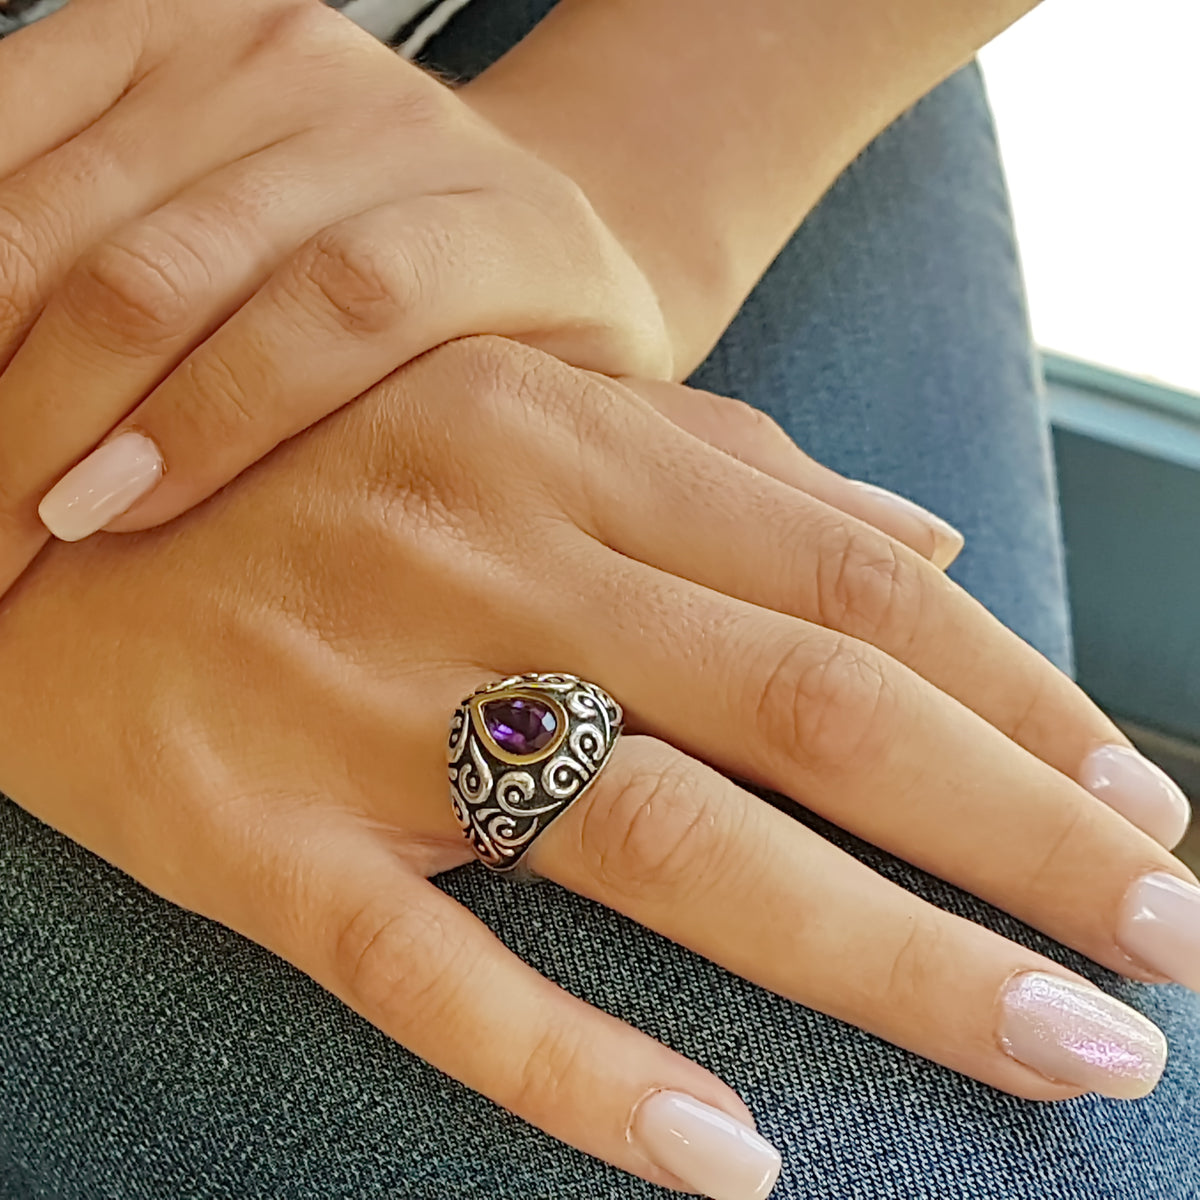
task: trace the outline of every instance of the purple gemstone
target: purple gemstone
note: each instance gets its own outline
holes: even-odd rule
[[[507,698],[485,702],[482,706],[482,715],[487,732],[498,746],[510,754],[521,756],[535,753],[543,749],[556,734],[558,723],[553,710],[543,702],[527,698]]]

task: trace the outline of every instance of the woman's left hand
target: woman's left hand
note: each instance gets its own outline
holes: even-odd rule
[[[316,0],[73,0],[64,10],[0,44],[0,110],[7,114],[0,161],[0,590],[18,576],[46,539],[37,509],[47,490],[101,441],[109,440],[41,504],[47,527],[69,541],[103,528],[130,530],[156,525],[195,505],[281,442],[361,393],[404,362],[454,337],[489,331],[529,343],[573,364],[605,373],[667,379],[673,372],[671,344],[654,290],[569,177],[505,137],[449,89]]]
[[[1125,1099],[1147,1094],[1164,1068],[1163,1036],[1137,1014],[1052,960],[911,894],[709,767],[789,796],[858,837],[964,888],[1117,972],[1148,981],[1158,972],[1199,989],[1196,878],[1165,849],[1181,837],[1188,805],[1070,681],[927,562],[837,506],[854,488],[813,474],[792,446],[792,488],[686,434],[638,391],[499,338],[461,339],[411,364],[168,530],[52,549],[0,604],[0,791],[173,901],[223,923],[281,954],[417,1054],[555,1136],[655,1182],[726,1197],[766,1195],[779,1159],[750,1132],[751,1116],[730,1087],[692,1061],[553,985],[426,879],[472,858],[447,790],[447,717],[479,683],[533,670],[566,671],[594,681],[624,705],[627,731],[596,780],[528,849],[531,868],[762,986],[1019,1096],[1052,1101],[1090,1090]],[[491,808],[500,837],[522,834]],[[686,389],[657,386],[688,407]]]

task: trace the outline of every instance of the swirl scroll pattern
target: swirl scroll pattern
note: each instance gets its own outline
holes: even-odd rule
[[[455,814],[476,856],[493,871],[513,870],[536,837],[589,787],[608,760],[620,732],[623,715],[620,706],[602,689],[575,676],[561,673],[533,673],[509,677],[478,689],[458,706],[451,721],[447,756],[451,798]],[[518,758],[500,753],[477,715],[482,702],[505,698],[544,699],[557,716],[565,716],[566,728],[556,736],[547,751]]]

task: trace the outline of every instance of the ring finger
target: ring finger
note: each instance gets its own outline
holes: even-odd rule
[[[619,694],[633,725],[739,777],[784,793],[867,841],[990,902],[1114,970],[1145,979],[1168,977],[1200,989],[1200,890],[1182,863],[1075,783],[1006,737],[976,714],[876,648],[825,628],[739,601],[604,551],[605,562],[590,570],[587,592],[575,596],[559,586],[545,603],[574,609],[572,622],[543,613],[545,654]],[[579,629],[595,631],[582,645]]]
[[[743,977],[999,1088],[1032,1099],[1054,1099],[1092,1090],[1124,1099],[1144,1095],[1156,1084],[1165,1060],[1165,1041],[1148,1021],[1056,964],[969,921],[940,910],[887,881],[795,821],[710,770],[651,738],[625,737],[593,787],[537,840],[527,855],[534,870],[655,930]]]

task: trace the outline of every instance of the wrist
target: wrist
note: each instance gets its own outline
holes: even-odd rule
[[[559,121],[548,121],[545,115],[568,99],[554,94],[541,80],[494,69],[458,89],[459,98],[491,124],[572,180],[645,277],[657,297],[672,348],[676,379],[686,377],[703,359],[727,327],[765,264],[748,263],[733,233],[735,227],[711,197],[698,196],[684,205],[657,197],[649,202],[646,182],[634,162],[624,161],[620,150],[594,136],[579,95],[571,97],[578,115]]]

